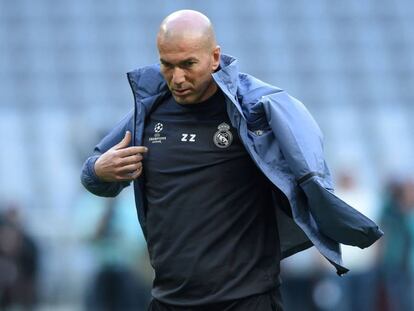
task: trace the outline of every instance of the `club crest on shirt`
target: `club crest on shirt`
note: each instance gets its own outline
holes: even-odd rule
[[[230,131],[230,127],[227,123],[223,122],[218,127],[218,131],[214,134],[213,141],[216,146],[220,148],[226,148],[230,146],[233,140],[233,136],[231,132]]]
[[[154,127],[154,135],[148,138],[149,142],[154,143],[152,144],[158,143],[162,143],[162,141],[166,140],[166,136],[161,136],[160,132],[164,129],[162,128],[164,128],[162,123],[156,123]]]

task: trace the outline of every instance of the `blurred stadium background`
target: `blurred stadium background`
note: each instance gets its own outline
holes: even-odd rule
[[[324,132],[326,155],[337,184],[337,191],[357,208],[382,224],[386,235],[380,244],[366,251],[344,249],[345,262],[352,270],[346,277],[338,278],[312,249],[284,262],[283,290],[287,310],[413,310],[414,232],[414,188],[412,180],[414,152],[414,3],[410,1],[331,1],[325,0],[257,1],[171,1],[151,0],[92,1],[0,0],[0,136],[3,147],[0,153],[0,310],[133,310],[145,310],[152,274],[147,262],[145,245],[137,222],[130,188],[114,201],[93,197],[82,188],[79,179],[81,165],[99,139],[134,106],[125,72],[158,60],[155,38],[161,19],[175,10],[186,8],[200,10],[212,19],[223,52],[238,57],[241,70],[284,89],[305,103]]]

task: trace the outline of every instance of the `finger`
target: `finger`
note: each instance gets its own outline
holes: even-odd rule
[[[118,149],[122,149],[128,147],[131,141],[131,133],[130,131],[126,131],[124,138],[117,144],[113,147],[113,149],[118,150]]]
[[[148,148],[143,146],[135,146],[126,148],[118,150],[117,151],[119,156],[123,158],[126,157],[133,155],[145,153],[148,151]]]
[[[133,178],[131,179],[135,179],[137,178],[141,175],[143,167],[142,169],[142,165],[137,171],[133,173],[131,177]]]
[[[141,175],[142,171],[142,166],[135,171],[131,173],[129,173],[121,174],[116,177],[118,181],[131,181],[137,178]]]
[[[124,166],[117,171],[120,173],[132,173],[141,168],[142,166],[142,162],[139,162],[137,163]]]
[[[128,157],[121,158],[120,163],[119,161],[120,166],[124,166],[132,164],[135,164],[142,161],[143,160],[143,156],[140,154],[135,154],[137,155],[126,156]]]

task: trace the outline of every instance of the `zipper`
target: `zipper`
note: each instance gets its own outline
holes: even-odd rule
[[[134,181],[134,193],[136,201],[136,207],[138,219],[142,229],[145,240],[147,235],[146,230],[146,218],[145,214],[146,214],[143,198],[143,189],[144,187],[142,178],[137,179],[139,180]],[[134,101],[134,116],[132,133],[132,145],[136,147],[136,136],[137,128],[138,110],[137,112],[138,107],[142,107],[138,105],[137,98],[133,88],[132,81],[130,77],[129,72],[127,75],[129,84],[133,95]],[[144,119],[145,117],[143,113],[140,113],[141,119],[139,121],[139,125],[143,130]],[[142,138],[139,140],[142,141]],[[135,185],[136,182],[136,187]]]
[[[136,95],[134,91],[131,79],[129,73],[127,73],[128,81],[133,95],[134,101],[134,115],[133,126],[132,139],[132,145],[135,146],[135,136],[136,128],[137,110],[137,100]]]

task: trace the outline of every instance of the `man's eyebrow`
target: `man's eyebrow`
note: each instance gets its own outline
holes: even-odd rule
[[[190,57],[186,59],[179,62],[179,66],[186,66],[190,64],[191,63],[195,63],[199,60],[198,59],[194,57]]]
[[[186,62],[197,61],[199,60],[195,57],[190,57],[186,59],[181,62],[181,63]]]
[[[190,62],[197,62],[198,60],[198,59],[194,57],[190,57],[186,59],[179,62],[178,64],[182,65],[183,64]],[[165,65],[175,65],[169,62],[164,60],[165,59],[160,58],[160,62]]]
[[[166,61],[161,58],[160,57],[160,62],[163,64],[167,65],[171,65],[172,64]]]

